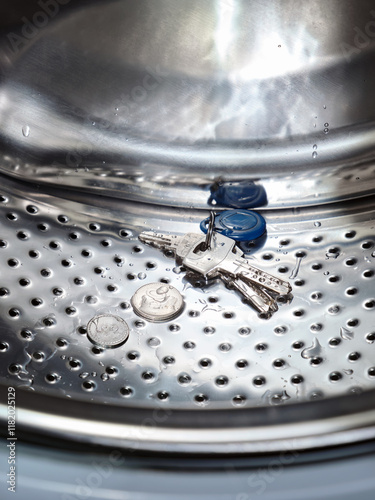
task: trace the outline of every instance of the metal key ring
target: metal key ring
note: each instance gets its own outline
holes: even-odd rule
[[[211,244],[213,232],[214,230],[215,214],[212,210],[210,213],[209,219],[209,223],[208,226],[207,233],[204,245],[204,250],[205,250],[211,249]]]

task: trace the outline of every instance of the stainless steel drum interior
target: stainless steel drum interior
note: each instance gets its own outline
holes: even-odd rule
[[[0,373],[2,386],[15,385],[20,395],[19,424],[25,431],[108,445],[114,443],[153,451],[254,453],[281,450],[291,439],[298,450],[374,439],[375,357],[375,199],[375,126],[374,71],[375,9],[372,1],[311,1],[296,10],[296,2],[196,1],[96,1],[73,4],[56,0],[56,14],[30,3],[23,25],[10,9],[2,24],[0,108],[1,125],[0,346]],[[234,291],[215,278],[207,283],[193,281],[173,257],[138,241],[143,230],[169,234],[200,233],[200,223],[210,212],[226,209],[211,198],[216,186],[248,185],[264,190],[266,203],[254,207],[267,221],[267,233],[257,241],[238,245],[251,264],[292,284],[293,301],[284,304],[268,319],[263,319]],[[152,293],[176,290],[177,313],[156,318],[144,312],[137,301],[141,287],[156,283]],[[113,332],[112,342],[103,343],[97,331]]]

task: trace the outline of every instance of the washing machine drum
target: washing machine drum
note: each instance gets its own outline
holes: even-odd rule
[[[296,6],[296,2],[194,1],[125,1],[68,3],[59,0],[37,4],[22,2],[2,15],[0,112],[1,116],[1,192],[0,373],[3,392],[15,387],[17,402],[17,427],[26,434],[150,452],[261,454],[290,449],[301,451],[367,441],[375,437],[375,311],[374,166],[375,75],[372,1],[332,1]],[[264,220],[263,234],[239,243],[212,228],[207,241],[199,226],[211,213],[253,209]],[[232,246],[229,257],[237,260],[235,273],[201,271],[193,261],[207,252],[219,256],[219,241]],[[232,277],[245,265],[248,281]],[[290,287],[287,299],[278,291],[284,282]],[[185,251],[176,244],[188,233]],[[260,307],[271,307],[271,313],[258,315]],[[162,248],[150,245],[150,233]]]

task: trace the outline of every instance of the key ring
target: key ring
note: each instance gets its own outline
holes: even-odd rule
[[[209,220],[206,238],[204,243],[203,248],[204,251],[212,249],[211,248],[211,244],[213,232],[214,230],[215,214],[212,210],[210,213],[209,219],[205,220]]]

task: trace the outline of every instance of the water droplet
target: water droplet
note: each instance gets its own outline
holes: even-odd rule
[[[340,336],[345,340],[352,340],[354,337],[354,333],[346,328],[345,327],[341,327],[340,330]]]
[[[328,128],[326,127],[329,127],[329,123],[326,123],[325,122],[324,127]]]
[[[340,252],[337,248],[337,252],[336,250],[334,251],[328,251],[326,254],[326,258],[329,259],[337,259],[337,258],[340,254]]]
[[[316,151],[317,149],[317,144],[314,144],[313,146],[313,150]]]
[[[323,105],[323,109],[327,109],[327,106],[325,105]]]
[[[316,151],[315,150],[312,154],[312,158],[314,159],[317,158],[318,155]]]
[[[149,338],[147,342],[150,347],[157,347],[159,346],[161,342],[159,341],[161,340],[155,337]]]
[[[87,372],[83,372],[79,374],[79,377],[83,379],[87,378],[89,375],[89,373]]]
[[[181,266],[177,266],[172,269],[172,270],[175,274],[179,274],[183,272],[183,268]]]
[[[317,338],[314,338],[312,346],[309,347],[304,349],[301,353],[301,355],[304,359],[308,359],[322,355],[321,354],[323,349]]]
[[[353,370],[351,369],[345,369],[343,370],[345,374],[350,375],[354,374],[353,373]]]
[[[109,379],[109,375],[107,373],[103,373],[102,375],[101,373],[101,378],[103,381],[107,381]]]
[[[24,137],[28,137],[30,133],[30,127],[27,125],[26,125],[22,127],[22,133]]]
[[[328,134],[329,133],[329,129],[327,128],[325,128],[324,131],[325,134]]]
[[[147,275],[145,274],[147,273],[141,272],[138,274],[138,278],[141,280],[145,279]]]
[[[320,227],[321,225],[322,224],[318,221],[314,222],[314,224],[315,227]]]
[[[295,279],[298,275],[301,263],[303,256],[298,256],[300,257],[296,257],[296,263],[294,268],[291,273],[289,277],[289,279]]]

